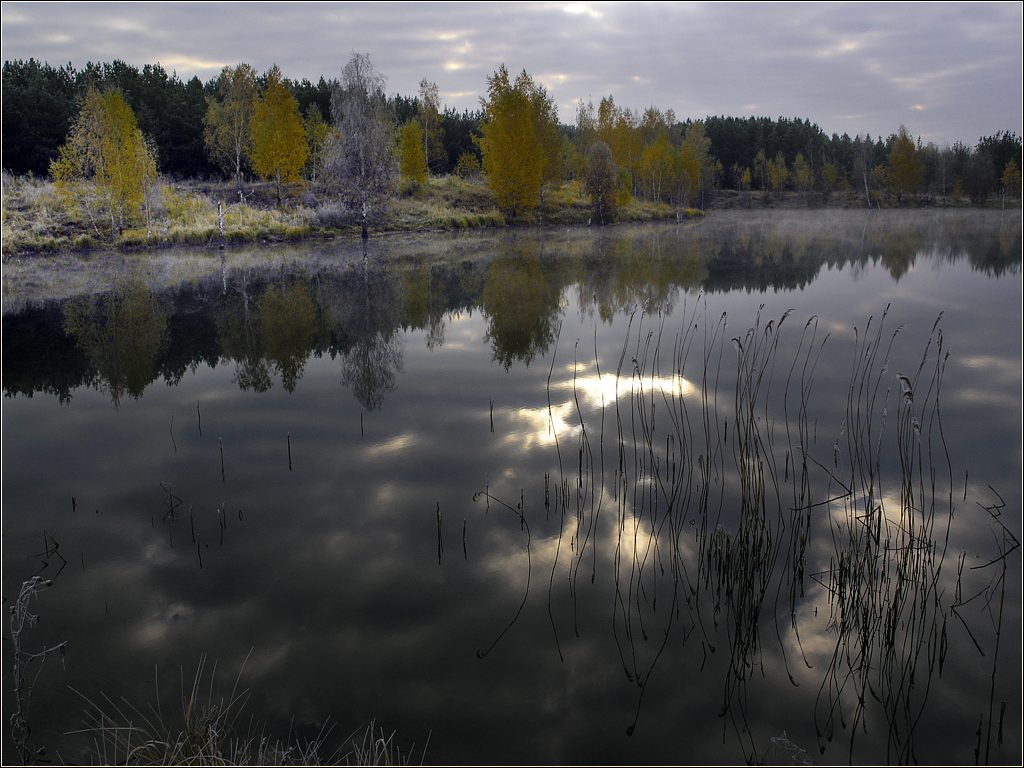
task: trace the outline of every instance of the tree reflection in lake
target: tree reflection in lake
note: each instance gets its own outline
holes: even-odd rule
[[[498,362],[508,371],[516,360],[528,366],[536,355],[545,353],[554,339],[554,321],[560,309],[561,286],[554,275],[548,275],[535,246],[515,250],[514,255],[499,255],[489,266],[481,300],[482,309],[488,321],[486,340],[491,342],[494,360]]]
[[[217,323],[217,336],[223,356],[235,362],[235,380],[242,390],[260,393],[269,390],[272,384],[268,362],[263,352],[262,325],[258,320],[258,303],[250,294],[250,278],[248,272],[243,272],[240,277],[238,294],[226,293],[215,312]]]
[[[78,298],[64,305],[64,329],[72,336],[95,370],[99,385],[106,389],[116,406],[126,393],[135,398],[141,397],[145,388],[156,376],[162,347],[167,329],[167,315],[146,285],[139,279],[123,278],[109,294]]]
[[[809,229],[782,222],[742,220],[726,229],[711,221],[705,228],[628,227],[537,239],[522,233],[471,259],[459,259],[462,248],[452,248],[453,255],[387,265],[372,260],[337,266],[294,259],[278,266],[210,269],[194,295],[147,288],[145,280],[119,269],[117,290],[77,298],[63,307],[64,329],[53,328],[53,315],[39,305],[5,317],[4,387],[7,394],[73,386],[56,382],[77,368],[72,358],[83,352],[90,361],[96,381],[116,399],[127,393],[136,398],[157,376],[176,382],[188,367],[222,358],[234,362],[238,387],[259,393],[271,389],[276,374],[286,391],[295,392],[310,354],[342,355],[344,385],[358,389],[357,399],[378,407],[397,384],[402,365],[401,330],[425,330],[428,348],[442,347],[448,317],[479,308],[487,319],[487,336],[495,361],[507,370],[517,363],[528,364],[551,347],[567,288],[573,286],[582,312],[595,311],[606,322],[637,305],[649,312],[670,312],[677,297],[686,292],[799,288],[808,284],[823,270],[882,263],[896,280],[908,273],[921,253],[951,263],[964,258],[974,269],[997,276],[1021,265],[1020,222],[979,229],[962,220],[891,221],[875,213]],[[20,329],[29,323],[52,344],[19,346]],[[63,363],[46,367],[31,357],[46,349]],[[74,340],[75,350],[59,340],[65,333]],[[42,376],[22,380],[34,365]]]
[[[3,342],[4,438],[4,508],[31,512],[5,516],[4,579],[17,587],[45,529],[72,563],[47,597],[40,642],[71,640],[75,662],[43,696],[33,734],[52,744],[81,716],[65,687],[149,701],[153,664],[176,669],[206,652],[234,664],[252,648],[252,701],[272,724],[315,734],[326,715],[346,723],[374,716],[421,741],[433,729],[428,761],[731,763],[764,760],[769,744],[794,744],[834,762],[1018,761],[1019,534],[1020,223],[990,214],[783,214],[710,217],[696,226],[625,227],[380,239],[351,249],[344,242],[212,254],[94,255],[37,279],[20,264],[5,265]],[[157,523],[174,509],[174,548]],[[373,431],[365,437],[351,426],[373,410]]]
[[[312,349],[317,330],[317,312],[306,286],[297,282],[270,288],[260,298],[259,309],[266,357],[280,375],[284,389],[289,393],[294,392],[297,382],[301,378],[304,365]]]
[[[393,272],[377,265],[371,266],[364,260],[363,265],[333,281],[320,279],[318,295],[335,346],[331,350],[332,357],[341,353],[341,383],[352,390],[353,395],[369,412],[380,409],[386,394],[394,390],[397,376],[402,366],[402,347],[398,332],[401,323],[402,299],[399,282]]]

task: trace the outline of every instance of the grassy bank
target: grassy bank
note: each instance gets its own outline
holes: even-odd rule
[[[275,192],[270,185],[246,185],[241,200],[231,184],[194,182],[161,182],[149,199],[149,223],[136,222],[113,238],[110,225],[93,207],[48,180],[3,175],[3,256],[8,257],[112,247],[126,249],[166,247],[175,245],[216,246],[220,244],[219,205],[224,209],[224,241],[228,244],[358,236],[358,228],[349,212],[329,196],[296,188],[277,206]],[[420,189],[402,191],[392,202],[374,231],[382,232],[404,232],[471,229],[511,225],[495,205],[485,181],[448,176],[432,178]],[[591,207],[578,182],[571,182],[546,191],[540,207],[516,219],[515,225],[585,225],[590,221]],[[634,199],[619,211],[617,221],[628,222],[665,220],[702,215],[697,211]]]

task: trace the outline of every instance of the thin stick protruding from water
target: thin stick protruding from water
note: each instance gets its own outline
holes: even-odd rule
[[[173,432],[174,420],[174,414],[172,410],[170,420],[169,432],[174,450],[175,454],[177,451],[176,441]]]
[[[223,442],[223,437],[218,437],[220,452],[222,483],[226,482],[225,477],[224,457]]]
[[[292,464],[291,441],[290,431],[287,435],[288,459],[288,465],[289,471],[292,471]]]
[[[437,502],[436,510],[437,532],[437,548],[438,562],[440,566],[442,561],[443,549],[442,526],[442,514],[439,506],[439,502]]]
[[[493,409],[494,404],[493,399],[489,399],[490,407],[490,433],[494,433]]]
[[[197,401],[196,407],[197,413],[197,418],[198,432],[200,437],[202,436],[201,417],[200,404],[198,400]]]

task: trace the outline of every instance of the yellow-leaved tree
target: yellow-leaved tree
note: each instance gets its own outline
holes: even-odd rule
[[[150,216],[150,193],[157,180],[156,153],[139,128],[135,116],[120,92],[113,90],[102,93],[90,86],[66,143],[60,148],[58,157],[51,165],[50,172],[60,188],[70,192],[88,209],[98,208],[110,222],[111,236],[115,236],[141,214],[145,214],[148,228]]]
[[[887,178],[897,196],[897,203],[902,202],[903,196],[915,194],[918,190],[923,174],[923,166],[914,141],[905,127],[901,125],[898,132],[891,140],[891,146],[888,161]]]
[[[409,121],[402,126],[399,133],[399,145],[400,171],[402,179],[414,189],[422,187],[427,182],[428,170],[427,159],[423,137],[423,131],[418,121],[414,119]]]
[[[607,144],[612,151],[614,161],[623,175],[626,188],[631,195],[637,192],[637,181],[643,148],[636,115],[632,110],[619,108],[615,103],[613,95],[600,99],[597,112],[596,123],[597,138]]]
[[[488,98],[481,103],[485,114],[478,143],[483,159],[483,169],[497,205],[514,221],[518,214],[536,208],[540,201],[541,185],[545,177],[545,172],[558,158],[549,156],[553,143],[550,139],[552,128],[557,135],[557,114],[543,87],[536,85],[524,70],[513,83],[503,64],[493,76],[488,77]]]
[[[263,180],[276,182],[277,201],[280,205],[282,198],[282,183],[299,181],[309,153],[305,128],[298,107],[297,101],[285,85],[279,68],[275,65],[268,71],[266,88],[256,101],[251,122],[252,153],[251,158],[253,169]]]
[[[649,199],[659,201],[672,192],[676,185],[675,173],[678,169],[677,153],[670,140],[667,131],[662,130],[652,143],[647,146],[642,153],[638,169],[638,182]]]

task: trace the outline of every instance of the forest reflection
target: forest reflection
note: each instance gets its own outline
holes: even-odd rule
[[[649,313],[668,312],[686,293],[802,289],[824,269],[882,265],[897,281],[923,259],[948,263],[966,261],[974,270],[997,276],[1021,266],[1020,225],[981,230],[964,223],[878,226],[865,219],[863,226],[805,227],[758,223],[727,227],[711,221],[697,228],[617,228],[548,237],[529,233],[491,241],[471,258],[457,248],[447,254],[335,264],[297,259],[288,266],[230,268],[172,288],[156,288],[129,269],[109,290],[68,300],[36,302],[3,317],[3,384],[5,396],[50,393],[67,402],[80,386],[105,391],[116,406],[126,397],[139,398],[148,385],[160,379],[173,386],[199,365],[234,367],[234,379],[242,390],[265,393],[278,383],[288,393],[296,392],[310,357],[337,359],[339,381],[367,411],[380,409],[397,384],[409,333],[421,333],[428,349],[443,347],[451,318],[479,311],[494,362],[507,370],[517,365],[529,366],[551,349],[561,317],[574,297],[580,312],[606,321],[637,308]]]

